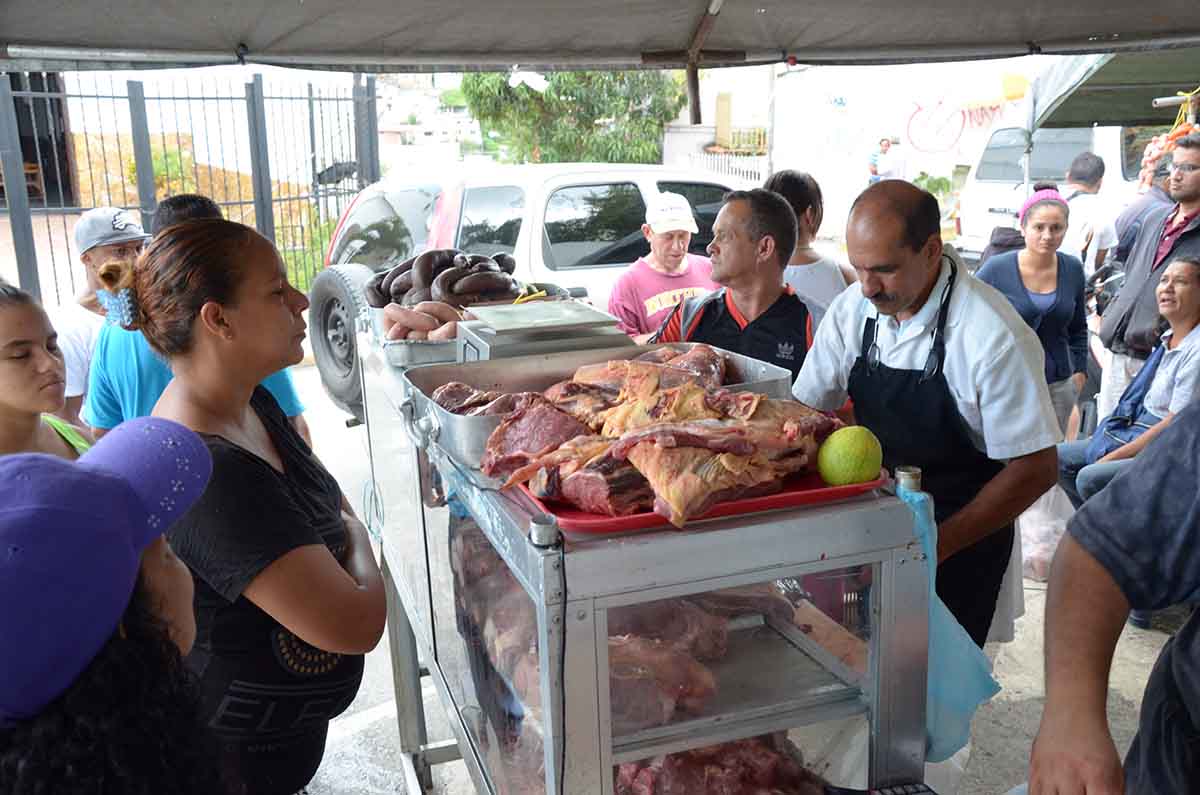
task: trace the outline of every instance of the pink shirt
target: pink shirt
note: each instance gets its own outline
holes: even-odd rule
[[[610,294],[608,312],[618,318],[620,330],[631,335],[655,332],[672,309],[680,302],[690,297],[703,295],[717,288],[711,279],[712,264],[708,258],[687,253],[684,267],[677,273],[668,275],[655,270],[641,257],[623,272]]]

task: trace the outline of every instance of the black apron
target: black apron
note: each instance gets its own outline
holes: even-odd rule
[[[988,457],[973,444],[968,427],[958,410],[942,369],[945,356],[944,329],[958,268],[952,263],[949,279],[941,297],[930,355],[923,370],[900,370],[881,365],[876,340],[876,318],[868,318],[864,326],[861,351],[851,371],[847,387],[857,421],[875,433],[883,445],[884,465],[892,471],[901,464],[921,467],[923,489],[934,497],[935,517],[939,524],[971,502],[984,486],[1003,469],[1003,464]],[[1014,540],[1014,529],[1011,523],[938,565],[936,581],[937,594],[980,647],[984,645],[995,610],[1003,575],[1008,565]]]

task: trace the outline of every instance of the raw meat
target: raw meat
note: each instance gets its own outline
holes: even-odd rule
[[[616,795],[823,795],[826,785],[817,775],[805,769],[785,751],[776,746],[774,739],[769,736],[736,741],[619,766],[614,774]]]
[[[612,389],[607,386],[570,381],[564,381],[552,386],[543,392],[544,397],[558,408],[570,414],[596,431],[603,427],[606,412],[618,404],[620,394],[619,389]]]
[[[553,450],[575,437],[589,434],[589,429],[573,417],[548,403],[541,402],[507,416],[492,433],[487,441],[481,467],[483,474],[494,477],[506,477],[535,458]]]
[[[761,453],[748,456],[714,452],[697,447],[662,447],[652,442],[640,442],[627,452],[628,460],[647,478],[656,496],[654,510],[677,527],[682,527],[687,520],[705,513],[717,502],[742,496],[756,487],[780,488],[779,473],[771,460]],[[802,455],[798,460],[802,467],[805,459]]]
[[[686,599],[668,599],[647,603],[611,608],[608,612],[608,631],[610,635],[635,635],[664,641],[676,649],[688,652],[701,661],[721,659],[728,651],[728,621],[724,618],[710,614]]]
[[[432,400],[448,412],[462,414],[473,408],[487,404],[498,398],[502,397],[506,393],[491,391],[482,391],[461,382],[449,382],[436,389],[431,396]]]
[[[528,463],[512,472],[504,486],[506,488],[528,480],[542,473],[549,473],[543,476],[543,483],[551,484],[542,491],[533,489],[538,496],[556,498],[561,495],[560,487],[561,480],[577,470],[594,458],[607,452],[613,444],[613,439],[592,435],[583,435],[574,438],[543,455],[531,459]]]
[[[732,453],[738,455],[749,455],[755,452],[756,448],[743,424],[716,420],[697,420],[692,422],[655,424],[626,432],[611,446],[610,454],[619,459],[625,458],[633,447],[642,443],[651,443],[663,448],[686,447],[698,448],[711,451]]]
[[[545,400],[540,393],[530,392],[520,392],[522,393],[504,394],[488,403],[474,407],[469,410],[457,412],[471,416],[500,416],[510,414],[522,410]]]
[[[694,374],[700,379],[701,384],[710,389],[718,388],[724,383],[726,371],[726,358],[709,346],[701,344],[697,344],[688,352],[667,361],[667,366],[681,369]]]
[[[632,636],[618,636],[608,638],[611,707],[614,732],[621,734],[649,727],[663,725],[671,721],[677,708],[697,714],[715,693],[716,683],[711,671],[688,654],[677,650],[665,642]]]
[[[758,584],[714,591],[694,595],[687,597],[700,608],[713,615],[729,618],[734,618],[745,615],[760,615],[777,623],[790,623],[793,619],[793,608],[791,602],[778,590],[773,582]]]
[[[628,431],[660,423],[677,423],[708,419],[722,419],[722,414],[708,404],[708,391],[694,381],[664,389],[659,388],[657,374],[651,373],[644,379],[641,374],[631,374],[627,387],[622,393],[622,402],[607,413],[602,431],[603,435],[616,438]]]
[[[583,366],[577,369],[573,376],[572,380],[580,383],[598,386],[619,392],[623,387],[630,362],[626,360],[613,360],[606,362]]]
[[[617,459],[607,452],[590,460],[582,467],[562,479],[560,487],[562,498],[583,511],[612,516],[622,516],[649,510],[654,503],[655,495],[648,481],[630,462]]]
[[[668,345],[648,351],[636,357],[634,361],[643,361],[658,364],[665,364],[669,361],[681,355],[681,351],[669,345]]]

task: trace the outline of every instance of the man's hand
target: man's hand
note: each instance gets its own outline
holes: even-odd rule
[[[1124,795],[1124,774],[1115,744],[1105,722],[1083,717],[1069,707],[1055,710],[1048,703],[1033,749],[1030,774],[1030,795]]]
[[[1077,394],[1082,391],[1086,383],[1087,374],[1081,373],[1076,373],[1070,376],[1075,387]]]

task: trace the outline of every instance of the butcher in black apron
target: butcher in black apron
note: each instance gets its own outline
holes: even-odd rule
[[[908,183],[887,180],[869,188],[853,205],[847,234],[848,251],[861,281],[833,302],[794,389],[798,399],[824,409],[835,408],[849,395],[857,422],[871,429],[882,442],[885,466],[915,465],[922,469],[922,488],[933,496],[939,531],[938,594],[980,647],[985,643],[1014,544],[1014,518],[1055,482],[1057,425],[1042,375],[1041,347],[1004,298],[943,256],[936,200]],[[975,428],[962,416],[963,395],[969,400]],[[881,344],[880,325],[896,329]]]

